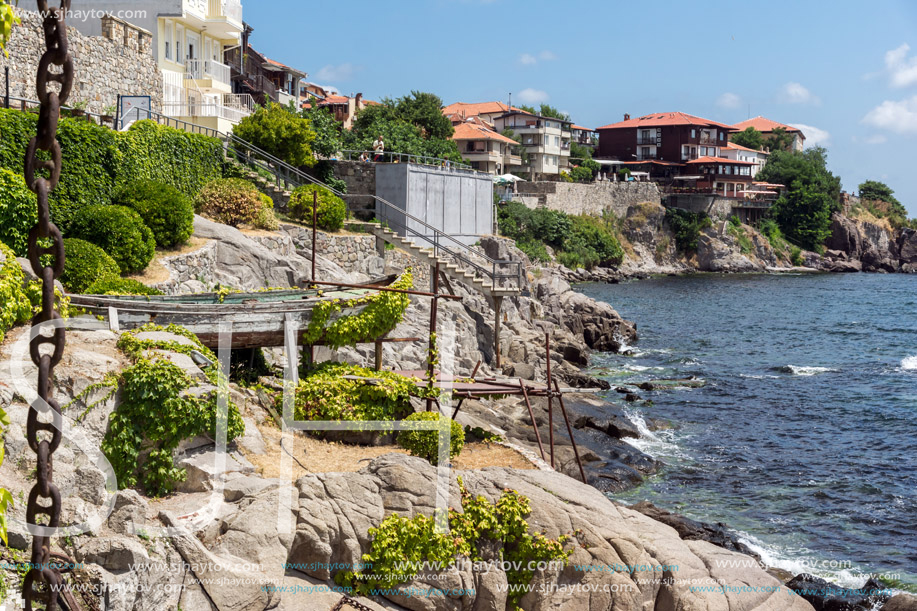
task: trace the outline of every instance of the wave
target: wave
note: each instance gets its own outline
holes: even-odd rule
[[[900,369],[903,370],[910,371],[917,370],[917,354],[912,356],[908,356],[903,359],[900,364]]]
[[[805,366],[785,365],[787,366],[776,367],[772,370],[798,376],[813,376],[823,373],[840,371],[837,369],[827,367],[809,366]]]
[[[624,441],[644,453],[657,460],[663,457],[668,457],[684,459],[688,456],[669,437],[675,433],[672,429],[656,432],[650,430],[644,418],[635,408],[625,407],[623,411],[625,416],[638,430],[640,437],[636,439],[632,438],[625,438]]]

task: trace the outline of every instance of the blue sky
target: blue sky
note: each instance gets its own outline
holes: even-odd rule
[[[413,90],[436,92],[446,103],[506,100],[511,91],[513,104],[547,102],[570,114],[576,123],[594,127],[622,120],[625,111],[633,116],[678,110],[731,124],[757,114],[802,128],[810,142],[828,147],[830,166],[850,192],[866,178],[887,181],[913,216],[917,216],[917,43],[917,3],[906,1],[695,1],[620,2],[615,0],[558,2],[535,0],[443,0],[347,1],[243,0],[245,19],[255,28],[251,44],[272,58],[308,72],[312,81],[337,87],[344,94],[361,92],[370,100],[403,95]]]

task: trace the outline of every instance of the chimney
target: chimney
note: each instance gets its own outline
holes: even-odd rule
[[[355,102],[357,109],[361,108],[362,96],[363,98],[362,93],[357,93],[355,98]]]
[[[631,116],[627,113],[624,114],[624,119],[625,121],[630,120]]]

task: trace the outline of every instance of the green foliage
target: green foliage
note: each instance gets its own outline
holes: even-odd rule
[[[0,168],[0,241],[8,246],[20,257],[27,255],[28,232],[37,223],[37,199],[35,195],[27,186],[23,177],[4,168]]]
[[[122,399],[117,409],[109,418],[109,427],[101,447],[113,467],[121,489],[142,485],[151,496],[162,496],[172,491],[176,483],[184,479],[185,472],[174,465],[172,453],[181,441],[204,434],[216,435],[219,418],[217,412],[217,391],[199,397],[183,393],[195,383],[183,370],[164,358],[149,359],[143,356],[145,350],[164,350],[189,354],[193,349],[205,355],[214,364],[203,370],[210,382],[218,387],[226,383],[215,355],[200,343],[194,335],[181,327],[171,325],[166,328],[147,325],[137,330],[122,335],[117,347],[134,360],[134,365],[122,372],[121,381]],[[226,424],[228,442],[244,433],[244,424],[237,407],[229,400]],[[164,331],[191,339],[192,345],[136,339],[136,334],[145,331]],[[141,456],[147,453],[146,459],[141,461]]]
[[[445,116],[442,111],[443,105],[442,99],[431,93],[412,91],[410,95],[399,98],[395,105],[400,118],[420,128],[425,137],[444,140],[452,137],[454,130],[450,119]]]
[[[301,116],[305,119],[309,120],[311,128],[316,135],[311,145],[314,153],[328,159],[336,157],[343,148],[342,130],[343,126],[341,122],[337,121],[329,108],[313,107],[313,108],[301,111]]]
[[[316,138],[316,134],[311,127],[310,121],[273,102],[266,107],[259,108],[254,114],[247,117],[234,127],[233,133],[238,137],[293,166],[312,166],[315,161],[311,144]]]
[[[161,291],[147,286],[136,280],[128,278],[121,278],[115,275],[111,275],[98,279],[85,290],[85,294],[96,295],[144,295],[148,296],[163,295]]]
[[[261,205],[252,223],[254,227],[271,231],[279,229],[279,223],[276,216],[274,208],[274,203],[272,199],[264,193],[260,193],[259,197]]]
[[[764,142],[765,147],[771,151],[777,151],[788,152],[793,150],[793,144],[796,137],[792,134],[787,132],[785,128],[778,127],[765,137]]]
[[[582,145],[577,142],[571,142],[570,155],[571,161],[572,159],[583,160],[592,159],[592,148]]]
[[[565,171],[561,171],[560,176],[561,181],[570,183],[574,182],[574,178],[571,175],[571,174]]]
[[[339,573],[334,579],[341,585],[355,588],[358,593],[366,594],[377,588],[392,588],[411,579],[416,574],[431,565],[445,567],[452,566],[459,555],[477,563],[482,561],[482,550],[496,547],[501,551],[501,561],[520,568],[506,571],[510,591],[507,601],[507,609],[518,609],[518,603],[524,593],[522,586],[530,583],[535,572],[527,568],[530,563],[556,562],[563,567],[572,552],[562,549],[571,536],[563,535],[553,540],[538,532],[529,534],[526,518],[531,512],[529,498],[507,488],[494,505],[482,496],[472,497],[459,477],[462,511],[449,509],[449,533],[436,533],[434,518],[421,515],[409,518],[394,514],[385,519],[379,526],[368,531],[372,540],[369,552],[363,555],[363,562],[370,568],[366,574],[349,571]]]
[[[7,58],[9,55],[6,47],[11,36],[13,26],[20,23],[19,17],[15,15],[11,6],[5,1],[0,1],[0,48]],[[3,539],[6,543],[5,533],[5,529]]]
[[[858,190],[861,203],[870,213],[878,218],[887,218],[892,226],[898,228],[908,226],[907,210],[894,195],[894,191],[883,182],[868,180],[858,186]]]
[[[541,103],[538,112],[533,114],[537,114],[543,117],[555,118],[564,121],[569,121],[570,117],[569,115],[560,111],[556,108],[546,103]]]
[[[342,363],[325,362],[308,371],[297,386],[294,410],[295,417],[300,420],[367,421],[399,420],[411,412],[410,397],[417,394],[434,398],[438,396],[438,391],[431,393],[417,385],[417,380],[388,371],[376,371]],[[361,381],[348,379],[343,376],[356,376],[376,381],[372,385]]]
[[[113,204],[127,207],[137,212],[145,224],[152,232],[157,246],[171,248],[187,242],[193,231],[194,208],[192,200],[170,185],[154,181],[145,180],[128,183],[117,190],[113,198]]]
[[[688,253],[696,251],[699,237],[702,230],[711,226],[712,222],[709,216],[704,212],[697,213],[675,208],[667,208],[665,219],[673,232],[678,250],[684,253]]]
[[[334,163],[328,160],[319,160],[312,169],[312,173],[318,180],[326,185],[338,193],[347,194],[347,182],[336,177],[334,173]]]
[[[729,220],[729,226],[728,231],[735,237],[740,248],[741,253],[746,254],[751,253],[754,249],[754,245],[750,238],[743,227],[741,222],[737,216],[733,215]]]
[[[837,211],[841,184],[840,179],[827,170],[827,151],[819,146],[802,152],[775,151],[770,156],[767,163],[758,175],[757,180],[785,185],[789,188],[777,201],[771,209],[772,216],[778,223],[783,234],[791,241],[805,248],[812,249],[819,247],[830,234],[830,219],[832,212]]]
[[[53,220],[66,234],[73,218],[82,208],[92,205],[110,203],[116,187],[138,180],[155,180],[169,184],[188,196],[194,196],[203,184],[222,175],[223,151],[220,140],[159,125],[149,120],[137,122],[126,132],[117,132],[82,119],[61,118],[57,139],[61,142],[63,167],[59,186],[49,195]],[[0,166],[20,175],[28,142],[36,132],[38,115],[0,108]]]
[[[787,244],[783,236],[778,223],[773,218],[766,218],[761,220],[758,226],[758,231],[767,238],[772,248],[777,252],[781,252],[785,250]]]
[[[233,178],[215,180],[205,185],[198,195],[194,206],[198,212],[220,223],[235,227],[244,223],[250,223],[255,220],[263,206],[260,193],[256,187],[246,180]]]
[[[587,183],[592,182],[594,175],[592,170],[583,166],[573,167],[570,173],[572,180],[576,182],[582,182]]]
[[[69,234],[73,237],[87,241],[100,247],[115,260],[123,273],[134,273],[143,271],[148,265],[155,254],[156,243],[152,231],[146,226],[138,213],[124,206],[96,205],[82,209],[72,223]]]
[[[765,144],[765,140],[762,133],[753,127],[750,126],[743,131],[733,134],[730,138],[732,142],[738,145],[757,150],[762,150]]]
[[[520,202],[509,202],[498,207],[498,221],[501,234],[514,239],[521,250],[534,259],[545,261],[550,260],[545,245],[552,247],[563,264],[571,267],[618,266],[623,259],[623,249],[614,234],[613,219],[601,219],[587,215],[574,216],[544,208],[530,209]]]
[[[298,187],[293,191],[288,206],[288,213],[294,218],[311,226],[312,224],[314,199],[316,193],[318,201],[316,223],[319,229],[332,232],[340,230],[347,215],[347,207],[344,201],[325,188],[318,185],[311,184]]]
[[[741,221],[737,215],[732,215],[728,220],[730,225],[733,227],[738,228],[742,225]]]
[[[397,441],[398,445],[409,451],[412,455],[427,459],[432,465],[437,466],[439,458],[439,431],[435,430],[426,431],[416,430],[406,430],[398,432]],[[459,455],[464,445],[464,431],[460,425],[453,420],[449,419],[450,434],[449,457],[451,459]],[[408,416],[404,421],[424,421],[437,422],[440,427],[446,426],[445,422],[447,419],[438,412],[418,412]]]
[[[313,344],[321,340],[327,346],[334,349],[381,337],[396,327],[402,320],[410,301],[408,294],[386,291],[381,291],[350,300],[328,299],[320,302],[314,307],[309,325],[302,338],[306,344]],[[413,276],[409,268],[390,288],[401,290],[411,290],[413,286]],[[343,309],[362,308],[358,314],[340,317],[328,324],[331,319]]]
[[[82,294],[94,284],[103,278],[118,277],[121,272],[119,264],[101,248],[89,242],[74,238],[65,238],[64,244],[66,259],[63,273],[60,280],[68,292]]]
[[[0,343],[4,338],[6,332],[14,326],[29,321],[32,315],[32,304],[24,286],[24,274],[15,257],[15,253],[6,245],[0,242]]]
[[[804,265],[804,260],[802,256],[802,250],[797,246],[792,246],[791,250],[790,259],[793,265],[798,267]]]

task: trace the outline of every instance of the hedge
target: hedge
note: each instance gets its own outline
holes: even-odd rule
[[[398,433],[397,440],[398,445],[407,450],[413,455],[424,458],[429,461],[432,465],[437,466],[439,461],[439,433],[435,430],[426,431],[420,430],[403,430]],[[460,425],[453,420],[449,419],[450,431],[450,445],[448,454],[450,459],[459,455],[464,445],[464,431]],[[444,417],[438,412],[418,412],[408,416],[404,421],[426,421],[439,423]]]
[[[116,188],[138,179],[153,179],[170,185],[192,198],[204,184],[222,175],[223,159],[222,143],[218,139],[163,126],[147,120],[135,123],[127,132],[117,132],[82,119],[65,118],[60,119],[58,136],[62,147],[63,165],[60,183],[50,198],[53,219],[65,233],[77,212],[85,206],[111,203]],[[26,147],[36,132],[37,114],[0,108],[0,167],[22,175]]]
[[[105,205],[97,205],[84,208],[74,220],[71,229],[70,235],[97,245],[112,257],[118,264],[122,273],[134,273],[143,271],[154,257],[156,244],[152,232],[144,223],[141,217],[131,209],[123,206]]]
[[[86,294],[93,295],[131,295],[150,296],[163,295],[163,293],[157,289],[147,286],[136,280],[129,278],[122,278],[115,275],[110,275],[99,279],[90,285],[85,291]]]
[[[192,200],[177,189],[165,183],[149,180],[134,181],[119,188],[114,195],[113,204],[130,208],[140,215],[146,225],[152,230],[157,247],[173,247],[186,243],[193,232],[194,208]]]
[[[207,184],[198,194],[195,204],[195,208],[197,212],[220,223],[235,227],[241,224],[250,223],[256,220],[263,205],[261,194],[253,184],[245,180],[239,179],[218,179]]]
[[[65,238],[64,244],[66,259],[63,275],[60,280],[68,292],[82,294],[91,286],[100,279],[111,276],[118,276],[121,270],[116,262],[103,250],[97,246],[83,240],[72,238]]]
[[[293,191],[288,206],[289,215],[310,226],[312,225],[313,209],[315,194],[317,193],[318,207],[316,217],[317,228],[325,231],[334,232],[340,230],[343,225],[347,215],[347,207],[344,201],[325,188],[318,185],[311,184],[298,187]]]
[[[37,200],[35,194],[29,190],[22,176],[0,167],[0,241],[12,249],[18,257],[26,257],[29,230],[37,223]]]

